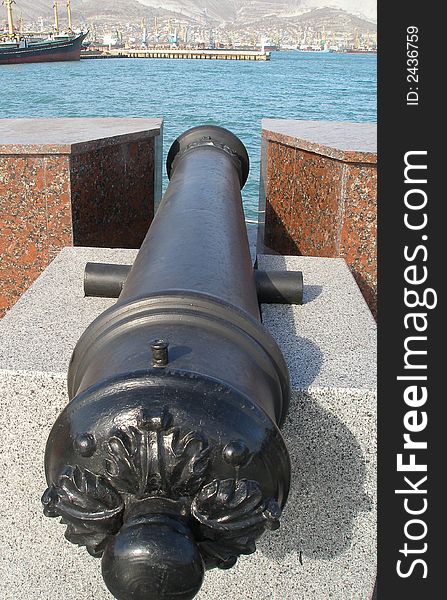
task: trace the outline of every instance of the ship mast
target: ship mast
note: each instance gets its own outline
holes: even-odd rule
[[[71,0],[67,0],[67,5],[68,23],[68,28],[71,33],[73,31],[72,26],[71,4]]]
[[[3,0],[3,4],[6,6],[8,18],[8,36],[10,37],[14,37],[14,28],[13,17],[12,4],[15,3],[15,0]]]
[[[55,18],[54,25],[54,29],[57,36],[59,33],[59,23],[58,8],[58,4],[56,0],[55,1],[53,6],[54,10],[54,20]]]

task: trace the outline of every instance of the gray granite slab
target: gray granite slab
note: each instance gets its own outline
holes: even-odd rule
[[[198,600],[254,599],[259,600],[370,600],[375,581],[375,429],[376,425],[375,360],[375,324],[350,273],[343,260],[299,257],[259,256],[260,269],[303,269],[305,280],[305,301],[302,307],[263,306],[263,320],[281,346],[289,366],[293,390],[291,409],[283,431],[293,464],[293,485],[280,530],[267,535],[259,542],[257,554],[242,558],[233,570],[208,572]],[[67,600],[111,600],[101,578],[99,562],[63,539],[64,526],[41,515],[40,497],[45,487],[43,456],[46,440],[52,424],[67,401],[65,377],[72,349],[85,327],[114,301],[82,297],[82,274],[86,261],[130,263],[136,253],[131,250],[66,248],[0,323],[0,578],[0,599],[49,600],[57,595]]]
[[[110,118],[36,118],[0,119],[0,154],[73,154],[95,148],[121,143],[136,141],[160,135],[164,119],[156,118]]]
[[[326,121],[275,119],[262,119],[262,136],[266,139],[286,144],[304,150],[348,162],[360,162],[377,163],[377,125],[373,123],[368,123],[333,121]]]

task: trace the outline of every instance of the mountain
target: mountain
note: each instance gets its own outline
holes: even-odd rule
[[[94,21],[108,23],[134,21],[143,17],[150,18],[154,16],[175,16],[206,25],[226,25],[236,28],[256,23],[282,23],[298,25],[301,21],[315,27],[324,22],[325,26],[331,28],[331,19],[335,20],[333,25],[350,21],[355,22],[353,26],[363,30],[371,27],[371,21],[357,16],[362,7],[373,15],[376,0],[290,0],[116,0],[71,0],[73,19],[75,23]],[[40,17],[52,19],[53,9],[53,0],[16,0],[14,7],[15,21],[22,13],[25,22],[34,21]],[[66,19],[65,0],[59,0],[59,10],[61,21]],[[342,9],[349,6],[355,12],[355,16]],[[0,24],[2,23],[0,6]]]
[[[306,6],[314,8],[323,8],[323,7],[339,9],[373,22],[377,22],[377,0],[304,0]]]
[[[166,9],[199,20],[206,18],[217,21],[234,22],[258,20],[264,18],[285,18],[297,16],[314,8],[332,8],[348,12],[368,20],[375,21],[377,10],[377,0],[254,0],[164,0],[162,6]],[[160,7],[161,0],[138,0],[141,4],[154,8]]]
[[[94,17],[100,20],[112,15],[121,18],[130,18],[143,15],[159,15],[174,14],[187,19],[207,24],[233,23],[237,21],[250,20],[273,16],[277,17],[296,13],[297,9],[303,5],[303,0],[285,0],[281,1],[263,0],[71,0],[73,14],[86,20]],[[17,0],[16,13],[20,4],[24,16],[49,15],[53,14],[53,0]],[[60,13],[63,13],[65,6],[65,0],[59,0]]]
[[[71,4],[73,19],[74,23],[84,22],[93,19],[99,21],[133,20],[141,18],[142,16],[169,15],[170,11],[155,6],[162,1],[153,2],[155,7],[151,8],[135,0],[71,0]],[[13,7],[15,20],[17,21],[22,13],[25,22],[33,21],[41,17],[47,19],[53,17],[53,0],[17,0]],[[66,0],[59,0],[58,4],[59,8],[59,16],[62,21],[66,19]],[[0,26],[6,18],[6,13],[2,14],[2,7],[0,2]]]
[[[351,14],[346,11],[334,8],[320,8],[308,11],[301,15],[291,18],[281,18],[280,23],[284,28],[289,27],[302,29],[306,28],[310,28],[316,31],[322,31],[323,29],[327,31],[350,32],[357,30],[358,33],[364,33],[373,31],[376,27],[373,23],[355,15]]]
[[[294,14],[302,12],[303,0],[285,0],[281,1],[263,0],[164,0],[163,4],[163,8],[186,16],[193,19],[201,21],[212,20],[210,21],[233,23],[237,21],[259,19],[272,16],[276,17]],[[160,5],[160,0],[137,0],[146,6],[154,8]]]

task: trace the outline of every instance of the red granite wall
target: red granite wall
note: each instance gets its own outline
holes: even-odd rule
[[[16,301],[46,267],[59,248],[72,244],[69,180],[69,156],[8,156],[0,155],[0,317]]]
[[[144,141],[110,146],[96,150],[71,156],[70,165],[72,219],[74,246],[137,248],[141,246],[154,214],[154,138]]]
[[[266,163],[264,170],[266,179],[263,183],[265,198],[265,226],[264,241],[266,246],[282,254],[329,257],[341,257],[346,260],[372,312],[376,312],[377,272],[376,245],[377,181],[376,163],[348,162],[271,140],[264,144],[265,151],[263,159]]]
[[[140,246],[153,217],[156,173],[155,159],[156,143],[152,137],[143,140],[105,145],[96,149],[87,145],[83,151],[54,153],[48,154],[0,153],[0,317],[13,305],[63,247],[71,245],[135,248]]]
[[[343,213],[339,218],[340,228],[338,255],[345,258],[367,302],[375,316],[377,311],[377,176],[377,169],[375,165],[365,164],[352,164],[344,166],[346,177],[344,182],[343,199]]]

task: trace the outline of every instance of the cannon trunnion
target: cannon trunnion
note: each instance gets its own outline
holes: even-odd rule
[[[168,154],[169,185],[145,240],[127,277],[117,303],[97,318],[82,335],[74,351],[68,374],[69,402],[52,429],[47,444],[45,463],[48,487],[42,499],[46,516],[60,517],[67,526],[66,537],[101,559],[103,576],[108,589],[119,600],[180,600],[193,598],[200,589],[206,569],[232,567],[240,555],[255,552],[255,541],[268,529],[277,529],[290,486],[290,461],[279,428],[285,420],[289,399],[288,370],[278,346],[261,324],[256,284],[250,257],[240,191],[248,176],[249,162],[245,147],[235,135],[217,126],[195,127],[178,138]]]

